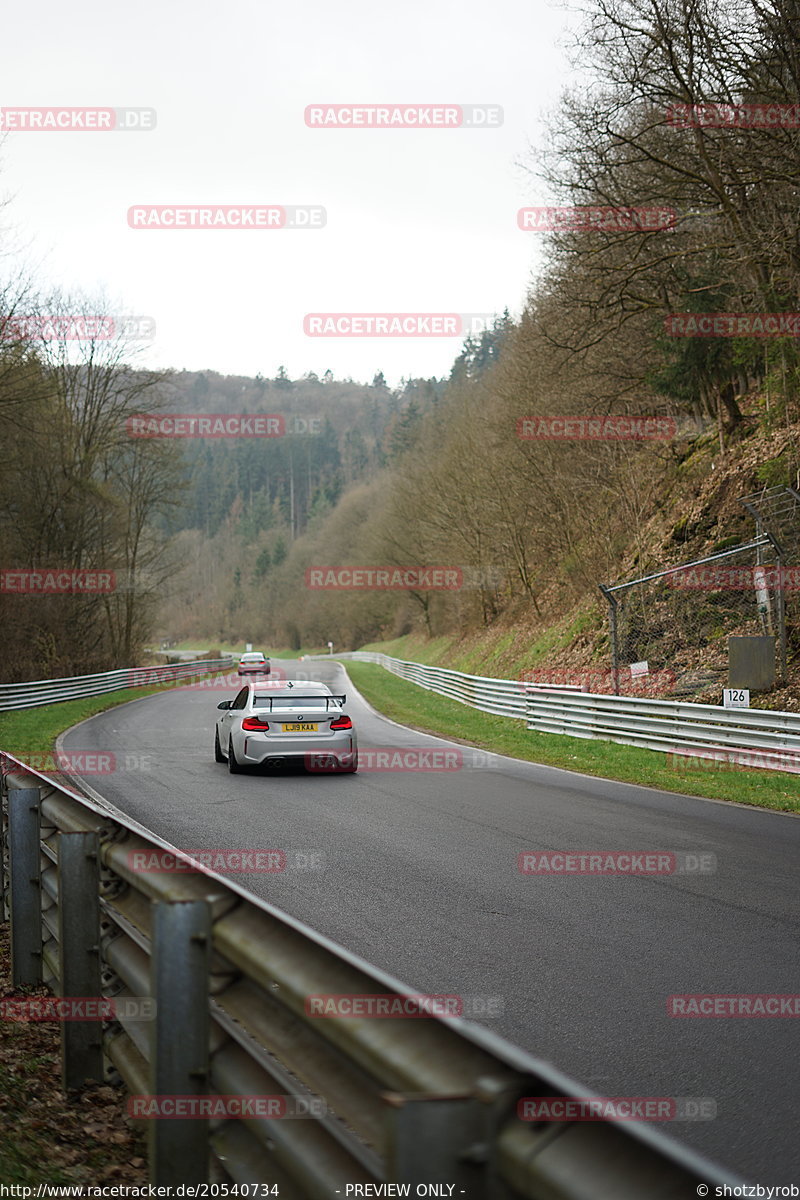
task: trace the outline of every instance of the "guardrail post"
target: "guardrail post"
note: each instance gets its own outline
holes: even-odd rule
[[[58,910],[60,961],[59,991],[62,997],[101,997],[99,942],[100,922],[98,850],[98,835],[93,832],[60,832],[59,837],[58,866]],[[62,1022],[61,1040],[62,1054],[62,1087],[66,1089],[81,1087],[88,1080],[101,1082],[103,1078],[102,1023],[100,1019]]]
[[[8,823],[4,772],[6,768],[4,755],[0,751],[0,920],[4,923],[10,920],[10,869],[8,839]]]
[[[40,859],[40,788],[9,788],[7,797],[11,927],[12,978],[14,985],[40,984],[42,977],[42,937]]]
[[[606,599],[608,604],[611,657],[614,694],[619,696],[619,661],[617,600],[608,586],[599,584],[599,588]]]
[[[386,1097],[392,1116],[391,1144],[387,1157],[387,1176],[392,1182],[413,1184],[430,1183],[454,1185],[450,1195],[458,1195],[462,1190],[474,1197],[484,1194],[486,1161],[488,1156],[483,1116],[473,1098],[413,1098],[389,1093]]]
[[[199,1096],[206,1094],[208,1085],[210,1024],[208,998],[211,931],[211,908],[205,900],[193,901],[158,901],[153,908],[152,972],[151,990],[156,1006],[154,1034],[151,1053],[151,1093],[154,1098]],[[150,1182],[160,1185],[208,1183],[209,1148],[207,1119],[164,1119],[153,1119],[150,1128]]]

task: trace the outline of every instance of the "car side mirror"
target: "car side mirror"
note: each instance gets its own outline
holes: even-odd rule
[[[220,710],[227,710],[231,708],[233,701],[227,700],[219,703],[216,707]]]

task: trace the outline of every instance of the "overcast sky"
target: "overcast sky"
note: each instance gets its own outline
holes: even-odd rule
[[[142,365],[273,376],[282,363],[293,378],[311,370],[367,381],[381,368],[388,380],[448,373],[461,338],[314,338],[303,333],[306,313],[499,313],[506,306],[517,315],[542,253],[538,235],[517,229],[518,207],[547,201],[522,166],[568,76],[567,13],[545,0],[501,0],[490,5],[472,0],[407,0],[396,7],[365,0],[272,5],[238,0],[117,6],[86,0],[68,5],[47,0],[32,6],[10,5],[3,16],[0,107],[108,107],[155,108],[158,126],[151,132],[7,132],[2,143],[0,189],[10,201],[2,219],[42,283],[105,292],[115,310],[150,316],[156,333],[137,360]],[[397,103],[501,106],[504,123],[492,128],[309,129],[303,116],[308,105]],[[324,229],[131,229],[127,211],[134,205],[314,205],[326,209]]]

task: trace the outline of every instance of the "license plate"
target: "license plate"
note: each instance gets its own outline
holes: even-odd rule
[[[318,723],[297,722],[295,723],[284,723],[282,727],[283,733],[308,732],[318,732]]]

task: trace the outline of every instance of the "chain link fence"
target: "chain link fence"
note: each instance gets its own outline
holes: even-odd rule
[[[615,694],[635,693],[637,679],[657,680],[660,695],[689,696],[712,686],[726,687],[728,671],[728,639],[733,636],[772,636],[775,640],[775,677],[785,684],[787,675],[786,601],[794,602],[800,582],[800,569],[784,567],[780,546],[770,534],[763,534],[750,541],[693,562],[619,584],[600,586],[609,606],[612,684]]]

